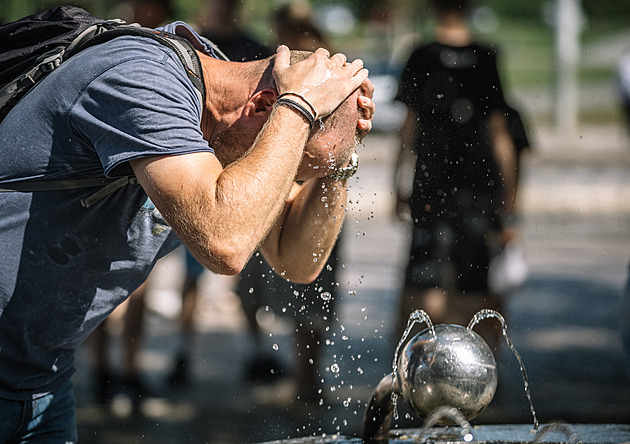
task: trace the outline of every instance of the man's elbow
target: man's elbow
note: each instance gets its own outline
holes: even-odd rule
[[[241,248],[231,248],[224,245],[220,247],[210,246],[205,248],[206,253],[201,255],[202,257],[200,261],[211,271],[217,274],[233,276],[239,274],[247,263],[250,257],[252,252]]]

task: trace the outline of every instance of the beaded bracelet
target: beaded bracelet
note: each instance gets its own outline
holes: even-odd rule
[[[313,114],[312,114],[303,106],[299,103],[293,100],[285,98],[280,98],[275,103],[276,107],[278,106],[285,105],[299,112],[308,122],[311,128],[312,128],[315,122],[315,118]]]

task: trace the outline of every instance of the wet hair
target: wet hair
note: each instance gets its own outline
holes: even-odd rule
[[[356,123],[358,119],[363,118],[362,112],[355,100],[353,108],[348,99],[346,99],[333,112],[322,119],[317,120],[313,129],[310,135],[314,135],[320,131],[331,131],[338,127],[352,124],[355,128],[355,132],[354,136],[357,143],[361,141],[366,134],[356,128]],[[259,88],[266,87],[275,87],[275,83],[272,73],[275,59],[275,55],[267,58],[268,64],[265,68],[259,83]],[[309,51],[295,50],[291,50],[290,61],[291,65],[305,59],[310,56],[313,52]],[[356,93],[350,95],[351,100],[356,99]]]

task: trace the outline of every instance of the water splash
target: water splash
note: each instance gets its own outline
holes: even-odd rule
[[[574,429],[570,425],[562,423],[554,423],[545,425],[542,429],[537,432],[533,440],[532,439],[532,444],[536,444],[541,442],[544,437],[549,434],[555,432],[560,432],[565,434],[570,440],[571,444],[582,444],[583,442],[578,436]]]
[[[435,330],[432,322],[427,313],[423,310],[418,309],[410,314],[407,325],[399,342],[396,348],[393,360],[392,369],[392,382],[391,399],[393,407],[393,418],[397,421],[398,417],[397,407],[398,395],[395,390],[396,378],[398,370],[398,360],[400,351],[415,324],[425,322],[435,337]]]
[[[461,427],[461,436],[464,442],[468,443],[473,441],[474,437],[472,433],[472,427],[461,412],[457,408],[448,406],[443,406],[436,409],[428,416],[426,421],[418,436],[420,438],[431,428],[439,422],[445,419],[449,419],[457,424]]]
[[[499,320],[502,326],[502,333],[510,349],[518,361],[523,380],[525,393],[528,400],[533,420],[534,429],[538,430],[539,424],[533,404],[526,370],[524,364],[520,355],[509,338],[507,331],[507,325],[502,315],[495,310],[487,309],[482,309],[473,316],[467,328],[472,330],[476,324],[483,320],[491,318],[495,318]]]

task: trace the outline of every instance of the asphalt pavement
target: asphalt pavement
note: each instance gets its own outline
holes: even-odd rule
[[[365,406],[376,383],[391,370],[393,322],[409,240],[409,228],[392,217],[393,196],[391,187],[397,140],[391,134],[371,134],[360,149],[360,169],[350,186],[351,202],[343,234],[341,278],[337,310],[318,364],[324,383],[320,402],[305,404],[295,399],[295,388],[286,377],[271,384],[255,384],[245,381],[244,364],[254,349],[231,279],[204,274],[192,371],[193,383],[175,391],[164,384],[171,366],[176,343],[175,326],[182,266],[179,255],[165,258],[156,271],[149,296],[151,310],[146,319],[147,337],[141,356],[143,375],[154,391],[136,414],[125,416],[125,405],[116,406],[118,414],[93,402],[90,347],[84,346],[77,357],[76,385],[80,439],[85,443],[254,443],[294,437],[339,433],[350,436],[359,435]],[[536,149],[524,157],[520,195],[522,239],[529,268],[529,277],[523,288],[508,298],[505,313],[511,339],[525,363],[537,416],[542,423],[560,419],[575,424],[608,423],[630,423],[630,377],[619,334],[620,317],[619,306],[630,259],[630,141],[617,125],[583,127],[570,134],[536,128],[531,135]],[[492,404],[473,422],[477,424],[524,424],[532,422],[518,365],[506,346],[496,356],[499,367],[499,386]],[[294,360],[291,319],[262,317],[266,335],[264,348],[291,367]],[[419,427],[423,424],[403,409],[394,427]],[[120,362],[120,346],[115,343],[112,351],[113,363]]]

